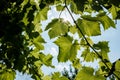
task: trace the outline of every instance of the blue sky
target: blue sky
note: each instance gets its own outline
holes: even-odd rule
[[[120,42],[120,36],[119,38],[120,32],[120,21],[118,21],[116,27],[116,29],[112,28],[109,29],[105,31],[102,29],[102,35],[97,37],[92,38],[94,42],[103,41],[103,40],[105,41],[109,41],[110,52],[109,55],[111,61],[113,62],[118,59],[120,58],[120,48],[119,50]],[[63,70],[64,67],[67,68],[69,67],[70,62],[67,62],[67,64],[65,63],[58,63],[56,59],[58,54],[58,47],[53,43],[51,42],[54,40],[50,40],[48,34],[47,36],[47,31],[42,34],[44,38],[48,43],[45,44],[45,48],[46,47],[44,51],[44,52],[48,54],[49,53],[53,55],[54,56],[53,60],[53,64],[57,66],[55,67],[57,68],[53,69],[49,67],[43,66],[42,68],[46,75],[47,74],[52,74],[50,73],[56,71],[60,70],[59,71]],[[57,18],[60,16],[57,14],[60,14],[60,12],[56,12],[54,7],[53,6],[50,12],[49,10],[48,16],[49,16],[47,21],[43,21],[42,24],[43,30],[44,30],[46,25],[48,25],[46,24],[52,20],[50,19]],[[33,80],[30,78],[31,77],[26,74],[22,75],[24,74],[17,72],[16,80],[22,80],[20,79],[25,80]],[[73,22],[71,18],[70,19],[70,14],[69,16],[67,11],[64,11],[60,17],[64,18],[66,20],[72,21],[71,22],[73,25]],[[79,17],[78,15],[74,15],[74,16],[77,20],[77,17]]]

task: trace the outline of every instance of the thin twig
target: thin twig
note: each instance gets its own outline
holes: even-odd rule
[[[84,34],[78,25],[73,16],[68,7],[67,8],[66,0],[65,1],[65,7],[69,13],[70,15],[73,20],[73,21],[78,29],[82,35],[87,44],[96,54],[101,60],[109,70],[110,72],[111,68],[109,68],[109,67],[103,59],[102,57],[94,48],[88,41]],[[120,80],[120,79],[117,75],[113,73],[116,77]]]

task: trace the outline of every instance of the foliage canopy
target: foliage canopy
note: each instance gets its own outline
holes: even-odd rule
[[[101,29],[100,24],[101,24],[105,31],[111,27],[115,28],[116,24],[115,25],[114,20],[120,19],[120,1],[118,0],[0,0],[0,80],[14,80],[15,78],[15,70],[18,70],[20,72],[31,74],[33,79],[38,80],[68,80],[68,78],[64,76],[63,76],[58,72],[56,72],[50,76],[50,75],[45,76],[41,69],[43,65],[54,68],[55,65],[52,64],[52,60],[53,56],[52,55],[43,53],[45,41],[41,35],[42,32],[47,31],[48,31],[48,34],[51,39],[56,38],[56,40],[52,43],[54,43],[59,47],[58,62],[64,62],[71,61],[74,68],[78,69],[78,73],[75,78],[75,80],[85,80],[89,78],[89,80],[104,80],[108,77],[112,75],[118,80],[120,80],[120,60],[116,60],[116,62],[112,63],[110,61],[108,57],[108,52],[110,51],[108,46],[108,42],[104,41],[96,43],[92,42],[91,37],[93,36],[97,36],[101,35]],[[50,6],[55,6],[57,10],[62,12],[65,8],[68,11],[74,22],[74,26],[69,22],[65,22],[64,19],[60,18],[56,18],[51,21],[46,27],[45,30],[42,30],[41,22],[45,20],[49,17],[47,14],[50,9]],[[99,62],[99,68],[96,70],[90,67],[83,66],[80,62],[80,58],[82,56],[85,62],[93,62],[96,60],[100,61]],[[79,40],[72,38],[74,37],[69,34],[75,34],[76,32],[79,36]],[[83,52],[82,52],[80,57],[77,56],[78,52],[82,48],[84,48]],[[75,20],[73,14],[75,14],[80,15],[79,19]],[[111,14],[112,18],[107,15]],[[95,13],[94,15],[93,17],[93,13]]]

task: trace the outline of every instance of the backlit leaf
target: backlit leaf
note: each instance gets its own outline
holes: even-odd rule
[[[82,66],[79,59],[75,59],[75,61],[74,59],[72,63],[74,64],[72,64],[75,68],[79,70]]]
[[[104,30],[105,30],[111,27],[115,28],[115,22],[114,24],[113,20],[112,20],[106,15],[102,15],[104,16],[98,16],[98,19],[102,24],[104,28]]]
[[[51,80],[51,76],[45,75],[47,76],[44,76],[42,80]]]
[[[34,21],[33,22],[35,25],[41,21],[48,19],[47,18],[47,13],[49,9],[50,8],[46,7],[35,14],[37,15],[34,17]]]
[[[120,60],[118,60],[117,62],[116,60],[115,69],[116,71],[120,72]]]
[[[49,34],[50,38],[54,38],[58,36],[66,34],[68,31],[68,23],[64,22],[64,20],[62,19],[54,19],[53,21],[52,19],[52,23],[51,21],[47,26],[45,30],[51,29],[49,30]]]
[[[0,72],[0,80],[14,80],[15,78],[15,72],[10,70],[11,71],[7,70],[3,72],[2,71],[2,75]]]
[[[64,6],[60,5],[59,5],[57,6],[56,7],[57,11],[61,11],[64,10]]]
[[[66,76],[61,76],[59,72],[55,72],[52,76],[52,80],[70,80],[65,77]]]
[[[109,50],[108,42],[106,41],[102,41],[104,42],[98,42],[98,43],[93,45],[93,46],[96,50],[100,50],[100,54],[103,59],[109,60],[108,55],[107,53],[111,50]]]
[[[112,12],[112,18],[115,19],[116,19],[117,15],[116,7],[117,9],[117,7],[113,5],[112,6],[110,9],[111,14]]]
[[[37,37],[33,39],[33,43],[37,49],[42,50],[44,49],[44,47],[42,43],[45,43],[44,39],[40,36]]]
[[[85,35],[92,36],[97,36],[101,34],[100,27],[100,25],[98,21],[90,21],[83,19],[82,20],[78,19],[78,23],[80,28]]]
[[[74,60],[77,54],[77,50],[81,47],[77,44],[76,43],[75,41],[72,45],[72,40],[74,40],[70,37],[68,36],[66,37],[62,37],[58,38],[55,42],[59,47],[59,51],[58,60],[60,62],[64,62],[68,60],[68,59],[73,60]]]
[[[90,67],[83,67],[78,73],[75,79],[76,80],[105,80],[105,78],[99,74],[94,74],[94,69]]]
[[[81,58],[82,56],[86,62],[88,62],[92,61],[93,63],[94,59],[96,59],[96,54],[94,52],[90,52],[90,50],[91,49],[87,48],[82,52]]]
[[[70,32],[74,34],[77,32],[77,28],[74,26],[75,27],[70,27]]]
[[[52,64],[52,60],[53,56],[49,54],[47,55],[46,55],[42,53],[39,54],[39,55],[41,62],[47,66],[54,67]]]
[[[92,78],[94,70],[93,68],[87,67],[83,67],[78,73],[76,76],[75,80],[94,80]]]
[[[71,2],[70,7],[72,12],[75,12],[73,13],[78,14],[78,12],[76,4],[73,2]]]

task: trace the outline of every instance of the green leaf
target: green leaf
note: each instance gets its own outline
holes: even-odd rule
[[[77,32],[77,28],[74,26],[72,27],[70,27],[70,32],[74,34]]]
[[[47,66],[53,67],[54,69],[54,66],[52,64],[52,60],[53,56],[49,54],[47,55],[42,54],[44,53],[40,53],[39,58],[40,56],[40,60],[43,61],[41,62]]]
[[[75,61],[74,59],[72,63],[74,63],[71,65],[75,66],[73,67],[79,70],[82,66],[79,59],[75,59]]]
[[[33,22],[35,25],[41,21],[42,21],[47,19],[47,14],[49,10],[49,7],[45,7],[45,8],[36,13],[35,18],[34,16],[34,21]]]
[[[45,76],[44,76],[42,80],[52,80],[51,77],[52,76],[47,75]]]
[[[80,44],[84,47],[88,46],[86,41],[83,37],[80,41]],[[94,44],[92,40],[88,37],[86,37],[86,38],[90,45],[93,45]]]
[[[100,50],[99,53],[100,51],[100,55],[104,61],[105,58],[105,60],[109,60],[108,55],[107,53],[110,52],[108,45],[108,42],[106,41],[102,41],[104,42],[98,42],[98,43],[93,45],[93,46],[96,50]]]
[[[117,60],[115,66],[115,70],[119,72],[120,72],[120,60]]]
[[[75,80],[105,80],[105,78],[99,74],[95,74],[94,76],[94,69],[90,67],[83,67],[78,73],[76,76]]]
[[[55,42],[59,47],[59,51],[58,60],[60,62],[64,62],[70,59],[71,61],[75,59],[77,54],[77,50],[81,47],[77,44],[76,45],[76,41],[72,44],[73,39],[69,36],[65,36],[67,37],[62,37],[58,38]]]
[[[78,14],[78,12],[76,4],[72,1],[70,4],[70,7],[71,11],[75,13],[76,14]]]
[[[82,12],[84,11],[84,5],[86,1],[87,0],[74,0],[75,5],[76,3],[77,9],[78,10]]]
[[[89,21],[98,21],[98,18],[96,17],[91,17],[91,15],[82,15],[81,18],[82,18]]]
[[[103,74],[103,76],[105,76],[108,75],[109,69],[108,68],[109,67],[111,69],[112,68],[112,65],[111,62],[105,62],[105,64],[102,61],[99,61],[99,67],[101,68],[99,69],[99,74]],[[108,65],[106,66],[106,65]],[[106,65],[105,65],[106,64]],[[107,66],[108,66],[108,67]]]
[[[92,36],[97,36],[101,34],[100,27],[100,25],[98,21],[92,21],[88,20],[90,21],[84,19],[80,20],[81,19],[78,19],[78,23],[80,28],[85,35]]]
[[[89,67],[83,67],[78,73],[76,76],[75,80],[94,80],[92,78],[94,70],[93,68]]]
[[[51,21],[53,22],[50,22],[47,26],[45,30],[51,29],[49,30],[49,34],[50,38],[54,38],[58,36],[66,34],[68,31],[68,23],[64,22],[64,20],[60,18],[61,19],[55,19]]]
[[[59,72],[55,72],[52,76],[52,80],[70,80],[65,77],[66,76],[61,76]]]
[[[120,60],[117,60],[115,64],[115,69],[114,73],[120,78],[119,74],[120,76]]]
[[[14,80],[15,78],[15,72],[9,69],[1,73],[0,74],[0,80]]]
[[[60,11],[64,10],[65,7],[61,5],[57,5],[56,7],[57,11]]]
[[[117,7],[113,5],[112,6],[109,11],[111,12],[113,20],[114,19],[116,19],[117,15],[117,10],[116,12]]]
[[[115,28],[115,22],[114,24],[113,20],[112,20],[106,15],[102,15],[104,16],[98,16],[98,19],[102,24],[104,28],[104,30],[106,30],[111,27]]]
[[[92,61],[93,63],[94,59],[96,59],[96,54],[94,52],[90,52],[90,50],[91,49],[87,48],[82,52],[81,58],[82,56],[86,62],[88,62]]]
[[[44,47],[42,43],[45,43],[44,39],[40,36],[37,37],[33,39],[33,43],[37,49],[42,50],[44,49]]]

